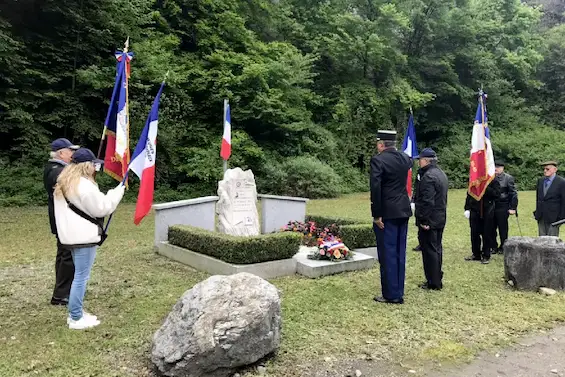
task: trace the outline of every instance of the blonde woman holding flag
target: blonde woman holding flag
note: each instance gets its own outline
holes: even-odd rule
[[[91,270],[95,259],[97,247],[104,242],[106,235],[103,229],[104,217],[114,212],[123,197],[125,188],[122,183],[104,195],[100,190],[94,179],[95,173],[100,170],[103,162],[97,159],[89,149],[81,148],[74,153],[70,164],[66,166],[57,179],[54,195],[54,208],[58,237],[61,243],[70,248],[75,266],[75,271],[70,293],[68,306],[69,314],[67,321],[69,328],[78,330],[90,328],[101,324],[96,316],[86,313],[83,309],[83,301]]]

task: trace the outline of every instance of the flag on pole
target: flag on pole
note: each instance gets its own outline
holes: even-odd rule
[[[407,130],[404,138],[402,148],[405,154],[407,154],[411,158],[415,158],[418,154],[416,139],[416,135],[415,131],[413,115],[411,110],[409,119],[408,124]],[[413,196],[412,195],[412,167],[408,172],[406,187],[409,197]]]
[[[154,191],[156,151],[156,142],[158,126],[158,114],[160,97],[165,84],[165,82],[163,82],[155,98],[145,125],[133,154],[129,167],[141,180],[134,218],[134,222],[137,226],[141,221],[149,212],[153,203]]]
[[[488,122],[486,104],[487,95],[481,90],[479,93],[479,97],[477,110],[473,128],[470,158],[470,164],[469,185],[468,192],[475,200],[481,200],[489,183],[491,182],[495,175],[495,170],[494,157],[490,139],[490,132],[488,126]]]
[[[224,127],[220,155],[224,160],[228,160],[231,154],[231,123],[230,108],[228,100],[225,100],[224,103],[224,123],[223,121]]]
[[[124,180],[126,168],[129,162],[129,136],[128,79],[130,72],[130,63],[133,58],[133,53],[127,51],[129,38],[123,51],[116,52],[117,68],[115,83],[110,104],[105,122],[104,133],[106,140],[106,148],[104,158],[104,171],[116,180],[120,181]]]

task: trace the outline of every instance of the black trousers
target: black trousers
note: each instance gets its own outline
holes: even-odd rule
[[[442,288],[442,279],[443,275],[442,268],[443,251],[442,242],[443,233],[444,229],[433,229],[425,230],[419,227],[418,237],[421,248],[425,277],[429,288],[440,289]]]
[[[471,241],[473,257],[478,260],[483,258],[489,260],[491,255],[491,250],[495,245],[493,245],[493,241],[494,211],[486,212],[482,218],[478,212],[471,211],[470,216]]]
[[[69,297],[71,286],[73,280],[75,269],[71,252],[71,248],[64,246],[57,239],[57,251],[55,267],[56,275],[56,280],[52,298],[61,299],[68,299]]]
[[[493,238],[492,245],[493,249],[497,247],[497,240],[496,242],[497,230],[499,236],[500,242],[499,247],[502,249],[503,246],[508,237],[508,230],[509,228],[508,223],[509,215],[507,206],[502,208],[496,208],[494,215],[494,223]]]

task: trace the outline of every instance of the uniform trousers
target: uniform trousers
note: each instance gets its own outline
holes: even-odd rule
[[[419,228],[418,233],[418,237],[421,248],[425,276],[428,288],[438,289],[442,289],[442,279],[443,275],[442,268],[442,259],[443,253],[442,240],[444,228],[426,230]]]
[[[382,292],[382,296],[388,300],[396,300],[403,299],[404,293],[405,277],[406,255],[406,245],[408,226],[408,218],[402,218],[400,219],[389,219],[383,220],[384,225],[384,229],[380,229],[373,222],[373,228],[376,236],[377,250],[380,267],[380,276]]]

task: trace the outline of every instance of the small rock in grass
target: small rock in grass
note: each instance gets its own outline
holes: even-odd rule
[[[551,373],[556,374],[558,374],[559,373],[557,369],[553,369],[552,368]]]
[[[362,372],[360,370],[356,370],[355,373],[356,377],[358,377],[362,376]]]
[[[266,368],[263,366],[258,366],[257,369],[258,374],[261,375],[262,375],[266,374]]]
[[[414,370],[409,370],[408,373],[415,374],[416,374],[416,371]]]
[[[551,296],[556,294],[557,293],[556,290],[549,288],[544,287],[540,287],[539,289],[539,293],[543,294],[547,296]]]

